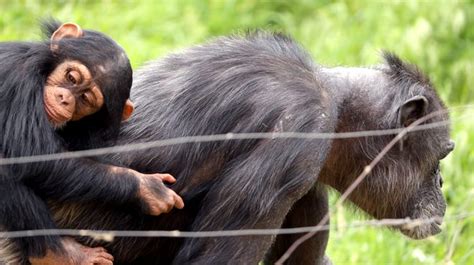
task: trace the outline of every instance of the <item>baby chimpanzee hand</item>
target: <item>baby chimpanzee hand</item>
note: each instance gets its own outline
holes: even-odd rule
[[[174,183],[176,180],[171,175],[167,174],[144,174],[135,172],[139,174],[140,183],[139,188],[139,196],[145,204],[146,213],[152,215],[156,216],[161,214],[170,212],[174,207],[181,209],[184,207],[184,203],[181,197],[175,193],[175,192],[164,185],[164,182],[170,183]]]

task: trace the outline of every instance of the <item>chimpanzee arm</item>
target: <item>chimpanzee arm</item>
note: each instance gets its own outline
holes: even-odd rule
[[[163,184],[163,180],[172,182],[174,180],[170,175],[164,174],[157,174],[145,175],[129,169],[98,163],[92,159],[80,159],[62,160],[40,163],[39,169],[31,172],[40,172],[31,176],[28,175],[25,179],[25,183],[38,192],[39,196],[63,202],[86,202],[91,201],[132,207],[156,215],[164,212],[168,212],[174,205],[178,208],[182,208],[182,203],[181,198]]]
[[[5,181],[0,184],[0,220],[1,228],[10,231],[44,229],[52,229],[56,228],[55,224],[46,205],[42,199],[35,194],[33,190],[18,182]],[[26,237],[22,238],[6,239],[6,243],[17,250],[22,252],[21,257],[40,257],[45,255],[47,249],[54,251],[59,251],[63,250],[60,238],[59,236],[42,236],[38,237]]]

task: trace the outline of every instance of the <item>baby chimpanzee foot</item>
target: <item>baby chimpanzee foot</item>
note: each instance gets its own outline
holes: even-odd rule
[[[112,265],[114,260],[113,256],[108,253],[104,248],[100,247],[92,248],[84,246],[80,244],[71,238],[65,238],[62,240],[65,251],[65,254],[61,254],[55,253],[49,250],[45,256],[41,258],[30,258],[29,260],[32,265]]]

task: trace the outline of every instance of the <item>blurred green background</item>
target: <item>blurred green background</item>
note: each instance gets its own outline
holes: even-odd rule
[[[380,50],[385,49],[393,51],[412,62],[428,73],[443,99],[452,107],[453,135],[457,145],[455,151],[442,164],[445,181],[444,192],[448,202],[447,219],[441,234],[422,241],[412,241],[398,233],[379,228],[344,228],[347,223],[366,218],[349,208],[338,210],[332,217],[332,227],[328,251],[328,255],[335,264],[474,264],[474,217],[457,220],[449,218],[459,214],[474,214],[474,151],[472,147],[474,136],[473,102],[474,98],[474,1],[313,1],[309,0],[293,1],[278,0],[274,1],[238,0],[185,1],[16,1],[0,0],[0,41],[25,40],[37,40],[41,38],[37,23],[38,19],[53,16],[64,21],[75,21],[84,28],[96,29],[110,35],[126,49],[135,69],[147,61],[194,44],[200,43],[216,36],[257,28],[280,31],[291,35],[310,51],[317,62],[328,65],[367,65],[380,63]],[[337,197],[333,193],[332,202]]]

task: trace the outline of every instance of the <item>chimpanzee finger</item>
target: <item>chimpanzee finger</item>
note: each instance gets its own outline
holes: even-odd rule
[[[92,261],[94,265],[113,265],[113,262],[112,261],[105,258],[99,257],[96,258]]]
[[[158,177],[164,182],[171,183],[175,183],[176,181],[176,180],[172,175],[168,174],[157,174]]]
[[[174,192],[175,208],[181,209],[184,208],[184,202],[182,198],[178,195],[175,193]]]
[[[114,257],[112,255],[105,251],[101,251],[100,253],[99,251],[99,257],[107,259],[111,261],[114,261]]]

